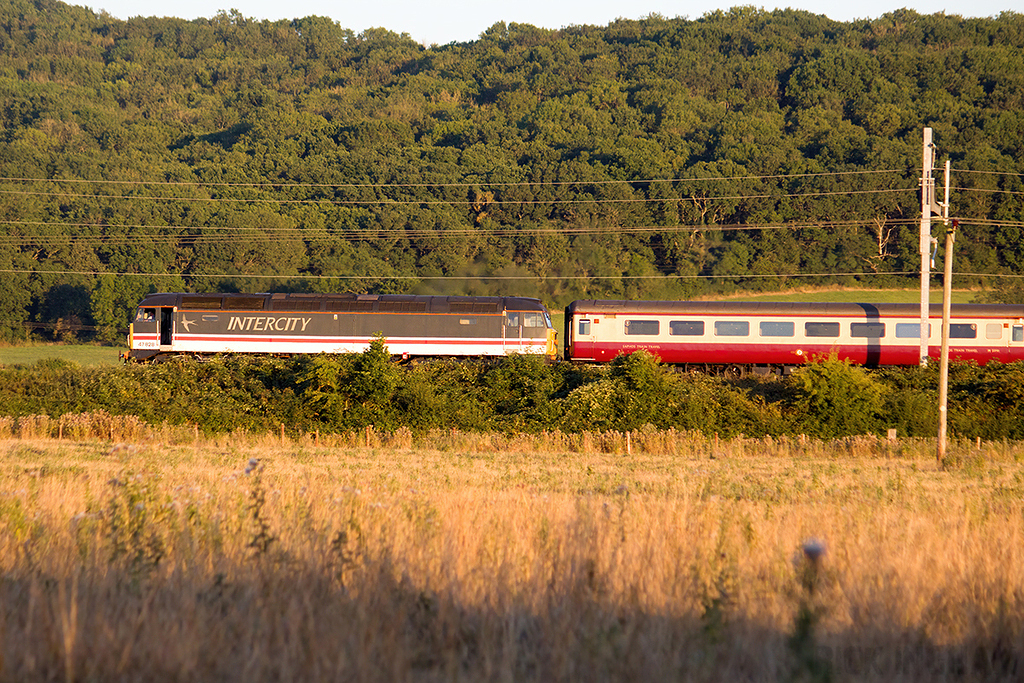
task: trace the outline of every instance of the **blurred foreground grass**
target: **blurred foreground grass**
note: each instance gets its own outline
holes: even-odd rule
[[[206,440],[172,429],[134,442],[0,440],[0,680],[436,681],[1017,680],[1024,658],[1024,449],[1016,443],[956,443],[948,469],[938,469],[927,441],[706,439],[679,433],[591,436],[590,449],[570,452],[550,437],[436,432],[427,437],[366,431],[342,440],[237,434]]]

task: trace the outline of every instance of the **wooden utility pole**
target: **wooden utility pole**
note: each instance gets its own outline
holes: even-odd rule
[[[926,127],[923,132],[921,192],[920,251],[921,258],[920,307],[920,343],[919,366],[926,366],[928,362],[930,329],[929,322],[930,287],[930,249],[932,241],[931,232],[931,218],[934,201],[934,181],[932,174],[934,155],[934,147],[932,143],[932,128]]]
[[[940,359],[939,400],[939,421],[937,439],[937,460],[940,467],[945,459],[947,444],[947,413],[948,391],[949,347],[951,308],[951,291],[953,248],[958,221],[954,220],[950,224],[949,217],[950,162],[947,159],[945,167],[945,201],[941,204],[943,222],[945,226],[945,242],[944,265],[942,336]]]

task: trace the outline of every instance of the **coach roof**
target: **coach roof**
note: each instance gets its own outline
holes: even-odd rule
[[[569,315],[593,315],[626,314],[716,316],[720,315],[783,316],[890,317],[919,317],[921,306],[914,304],[878,303],[793,302],[697,301],[639,301],[617,300],[577,300],[569,304],[566,310]],[[1012,306],[996,304],[958,304],[953,307],[953,315],[959,317],[967,316],[986,318],[1024,317],[1024,306]],[[930,304],[929,317],[942,317],[941,304]]]

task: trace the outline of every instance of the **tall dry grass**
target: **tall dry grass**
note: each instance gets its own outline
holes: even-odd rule
[[[593,435],[609,442],[579,450],[562,435],[379,434],[370,430],[346,436],[344,446],[310,435],[248,435],[189,440],[189,432],[114,447],[109,441],[6,440],[0,443],[0,605],[0,676],[4,680],[650,681],[655,680],[1018,680],[1024,670],[1024,470],[1016,444],[958,444],[959,468],[940,472],[924,443],[721,440],[673,434]],[[810,538],[825,544],[822,557],[801,550]]]

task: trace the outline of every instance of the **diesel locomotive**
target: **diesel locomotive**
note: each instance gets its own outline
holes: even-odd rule
[[[546,307],[537,299],[513,297],[434,296],[290,293],[236,294],[155,293],[141,300],[129,329],[127,360],[146,361],[175,355],[204,356],[219,354],[268,354],[277,355],[360,352],[368,348],[374,335],[384,335],[390,353],[404,358],[453,356],[457,357],[500,356],[512,354],[534,354],[556,359],[556,334]]]

